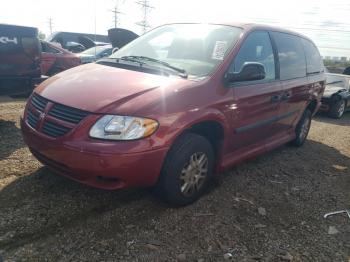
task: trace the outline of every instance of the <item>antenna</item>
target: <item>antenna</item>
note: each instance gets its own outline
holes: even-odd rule
[[[97,23],[96,8],[96,0],[94,2],[94,41],[96,45],[96,40],[97,36],[96,38]],[[95,56],[96,58],[96,46],[94,49]]]
[[[143,12],[143,20],[139,22],[135,23],[138,25],[142,27],[143,33],[144,33],[151,27],[148,22],[148,14],[151,8],[152,10],[154,7],[150,5],[148,0],[139,0],[135,2],[136,4],[140,5]]]
[[[53,28],[53,19],[51,17],[48,19],[49,31],[50,29],[50,34],[52,34]]]

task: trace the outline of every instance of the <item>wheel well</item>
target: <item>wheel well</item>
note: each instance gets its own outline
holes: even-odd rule
[[[336,102],[341,100],[344,98],[340,95],[342,94],[336,93],[334,94],[333,94],[331,98],[332,102]],[[346,102],[348,101],[344,100],[346,104]]]
[[[206,138],[211,144],[214,150],[216,158],[220,155],[222,147],[224,135],[224,131],[222,125],[219,123],[215,121],[206,121],[194,125],[187,130],[191,132],[202,136]]]
[[[307,107],[307,109],[309,109],[311,111],[312,115],[314,114],[317,107],[317,100],[312,100]]]

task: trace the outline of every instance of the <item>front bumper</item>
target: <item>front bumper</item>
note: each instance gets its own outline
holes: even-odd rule
[[[125,143],[123,142],[115,142],[115,150],[111,146],[106,152],[104,144],[114,142],[104,142],[99,146],[94,144],[94,149],[88,151],[81,147],[73,147],[67,141],[48,139],[33,129],[21,118],[21,128],[24,140],[35,157],[41,162],[57,173],[76,181],[95,187],[110,190],[131,187],[145,187],[154,185],[156,183],[161,170],[162,164],[165,158],[168,148],[160,148],[148,151],[129,153],[121,153],[117,143]]]
[[[324,98],[324,96],[321,100],[321,105],[319,109],[319,111],[324,112],[328,112],[330,109],[331,99],[329,98]]]

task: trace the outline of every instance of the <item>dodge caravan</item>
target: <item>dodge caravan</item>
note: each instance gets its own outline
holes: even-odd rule
[[[71,179],[95,187],[112,190],[130,187],[151,187],[166,201],[175,205],[186,205],[201,197],[215,175],[237,163],[288,143],[301,146],[307,137],[312,117],[319,108],[325,84],[324,68],[317,48],[310,39],[297,33],[272,27],[250,24],[169,24],[157,28],[131,42],[110,56],[95,63],[76,67],[51,77],[36,88],[27,103],[21,123],[24,139],[35,157],[54,171]]]

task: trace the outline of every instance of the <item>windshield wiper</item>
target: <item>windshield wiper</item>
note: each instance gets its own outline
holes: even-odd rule
[[[164,61],[144,56],[124,56],[119,59],[121,59],[127,61],[138,62],[142,63],[140,60],[148,61],[156,63],[164,66],[180,73],[179,76],[181,76],[183,78],[188,78],[188,76],[187,72],[183,69],[176,67]]]
[[[124,57],[118,58],[106,57],[99,60],[100,62],[104,60],[111,60],[117,63],[119,63],[120,60],[131,62],[137,63],[138,64],[142,67],[145,63],[141,61],[128,56],[126,56]]]

